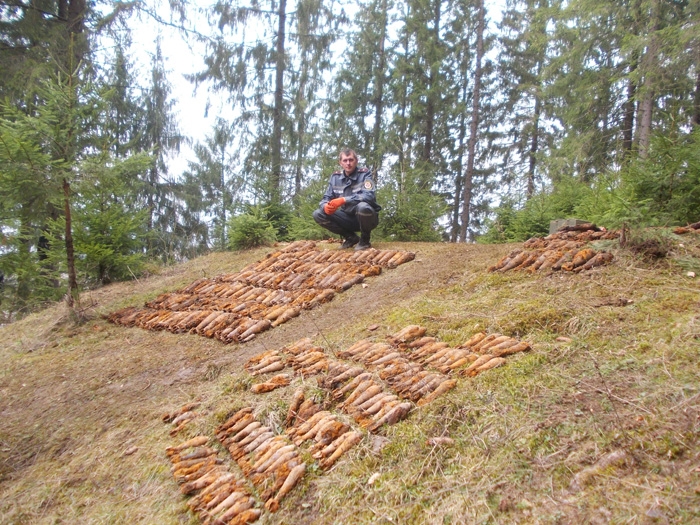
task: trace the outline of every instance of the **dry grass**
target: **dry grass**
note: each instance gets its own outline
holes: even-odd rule
[[[275,515],[267,515],[260,523],[437,523],[690,523],[700,520],[700,371],[698,355],[700,336],[700,284],[685,273],[700,261],[698,235],[673,238],[668,258],[651,262],[631,252],[618,252],[616,264],[579,275],[486,274],[485,269],[513,246],[473,246],[437,244],[379,245],[417,251],[416,260],[368,281],[368,287],[355,287],[329,303],[238,347],[195,336],[117,328],[96,316],[174,289],[199,277],[234,271],[264,256],[265,250],[210,255],[135,283],[121,283],[87,294],[95,319],[78,327],[69,323],[61,304],[1,329],[0,371],[0,523],[194,523],[170,473],[164,448],[198,432],[208,433],[231,412],[251,402],[267,424],[279,425],[299,378],[287,387],[259,397],[247,392],[251,379],[240,366],[252,354],[308,336],[329,350],[343,348],[363,336],[381,337],[414,322],[426,326],[430,334],[450,343],[461,343],[477,330],[502,332],[532,342],[535,351],[509,359],[507,366],[459,382],[458,387],[382,433],[383,440],[367,438],[328,473],[312,468]],[[171,439],[159,415],[194,399],[202,401],[201,416],[185,434]],[[453,446],[431,447],[425,440],[447,435],[456,441]],[[325,395],[307,378],[307,391]],[[381,327],[370,334],[365,329],[375,323]]]

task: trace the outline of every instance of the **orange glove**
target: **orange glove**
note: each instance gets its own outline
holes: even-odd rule
[[[324,205],[324,211],[327,215],[331,215],[335,213],[339,207],[345,204],[346,200],[343,196],[330,201]]]

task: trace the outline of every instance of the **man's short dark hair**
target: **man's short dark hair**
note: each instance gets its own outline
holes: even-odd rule
[[[356,153],[353,149],[345,147],[347,148],[341,148],[338,159],[340,160],[344,155],[346,157],[351,156],[356,160],[358,160],[358,157]]]

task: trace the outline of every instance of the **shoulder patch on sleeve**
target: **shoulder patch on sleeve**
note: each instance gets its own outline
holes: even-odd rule
[[[366,179],[364,182],[364,189],[369,190],[373,190],[374,188],[373,182],[369,179]]]

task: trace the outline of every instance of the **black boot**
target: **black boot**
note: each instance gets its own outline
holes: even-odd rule
[[[353,234],[350,236],[346,237],[343,243],[341,244],[340,249],[348,249],[356,245],[360,240],[360,239],[357,235]]]
[[[362,233],[361,237],[359,241],[355,247],[355,251],[359,251],[364,250],[371,248],[370,238],[370,234],[368,234]]]

